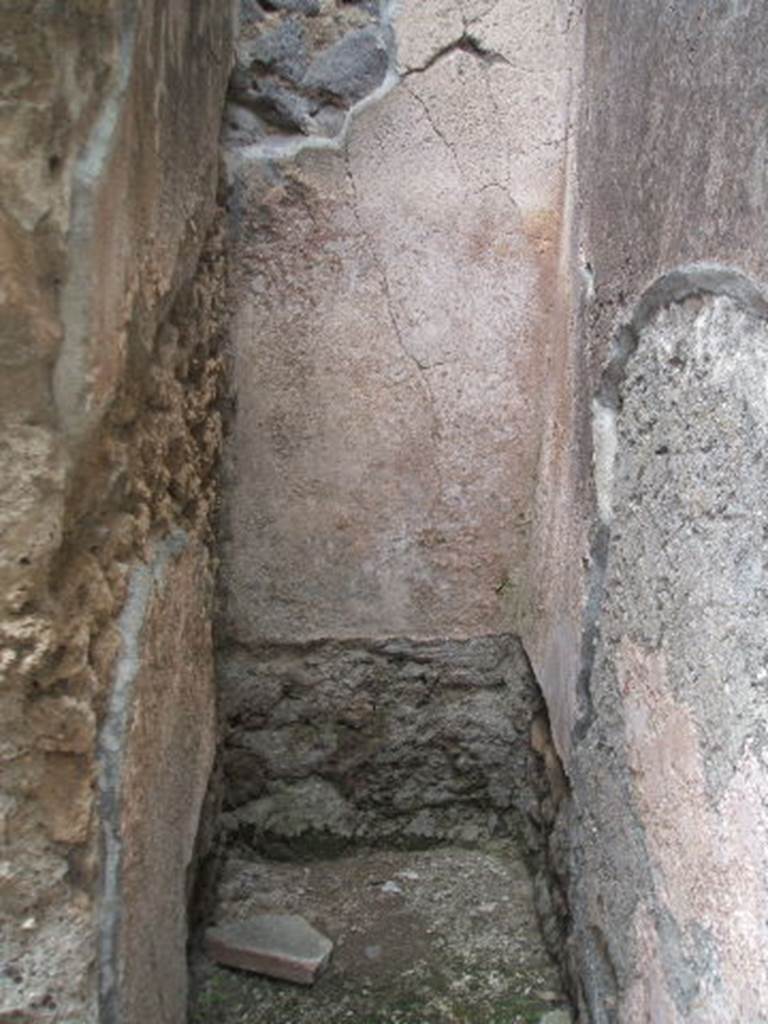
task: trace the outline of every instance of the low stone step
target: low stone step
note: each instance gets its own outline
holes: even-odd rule
[[[275,978],[306,985],[312,985],[328,964],[333,947],[332,941],[318,931],[303,918],[297,915],[261,914],[246,920],[207,929],[205,937],[206,951],[211,958],[220,964],[243,969]]]

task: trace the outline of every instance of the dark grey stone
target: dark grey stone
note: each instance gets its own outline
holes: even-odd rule
[[[339,136],[343,129],[346,116],[346,111],[330,103],[320,107],[313,117],[315,127],[317,134],[330,138]]]
[[[429,844],[446,839],[471,842],[517,830],[538,800],[533,781],[540,774],[529,741],[530,724],[542,703],[518,639],[504,636],[463,641],[423,642],[395,640],[361,644],[328,642],[297,649],[278,648],[250,653],[240,647],[220,660],[219,672],[228,727],[225,742],[226,805],[233,809],[237,843],[282,855],[342,848],[350,842],[388,841]]]
[[[300,83],[309,65],[304,31],[300,22],[294,18],[288,18],[280,23],[277,28],[260,36],[256,39],[249,42],[244,46],[242,55],[249,62],[258,64],[262,68],[274,73],[296,85]]]
[[[319,55],[311,64],[304,79],[305,88],[333,96],[347,103],[354,103],[375,90],[385,78],[389,61],[387,48],[379,32],[371,27],[350,32],[333,46]]]
[[[241,0],[240,13],[240,18],[241,28],[263,21],[265,16],[262,6],[257,0]]]
[[[265,122],[286,131],[308,133],[312,125],[311,104],[307,99],[297,94],[274,79],[268,77],[254,80],[246,84],[247,76],[241,75],[236,78],[233,76],[231,95],[240,105],[248,108],[260,116]]]
[[[319,0],[263,0],[263,6],[269,10],[277,10],[303,14],[307,16],[316,16],[320,11],[320,4]]]
[[[246,145],[256,144],[262,141],[266,134],[263,122],[253,111],[237,103],[229,102],[226,108],[223,128],[226,141],[231,144]]]

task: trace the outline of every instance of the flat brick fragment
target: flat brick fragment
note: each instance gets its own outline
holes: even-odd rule
[[[328,964],[334,944],[299,915],[262,914],[247,920],[210,928],[206,932],[206,951],[210,958],[223,965],[235,967],[276,978],[306,985],[312,985]]]

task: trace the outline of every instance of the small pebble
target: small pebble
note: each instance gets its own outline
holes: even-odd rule
[[[392,894],[402,894],[403,890],[398,884],[392,881],[387,881],[382,885],[381,890],[383,893]]]

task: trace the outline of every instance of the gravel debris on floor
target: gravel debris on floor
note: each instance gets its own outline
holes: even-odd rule
[[[190,1024],[537,1024],[551,1011],[564,1010],[563,1021],[571,1020],[558,973],[543,944],[534,909],[532,883],[515,846],[499,840],[481,849],[438,848],[426,851],[366,851],[335,860],[299,863],[231,859],[226,866],[215,911],[215,924],[245,920],[263,912],[299,914],[335,943],[332,959],[324,975],[309,989],[214,965],[200,952],[193,956]]]

